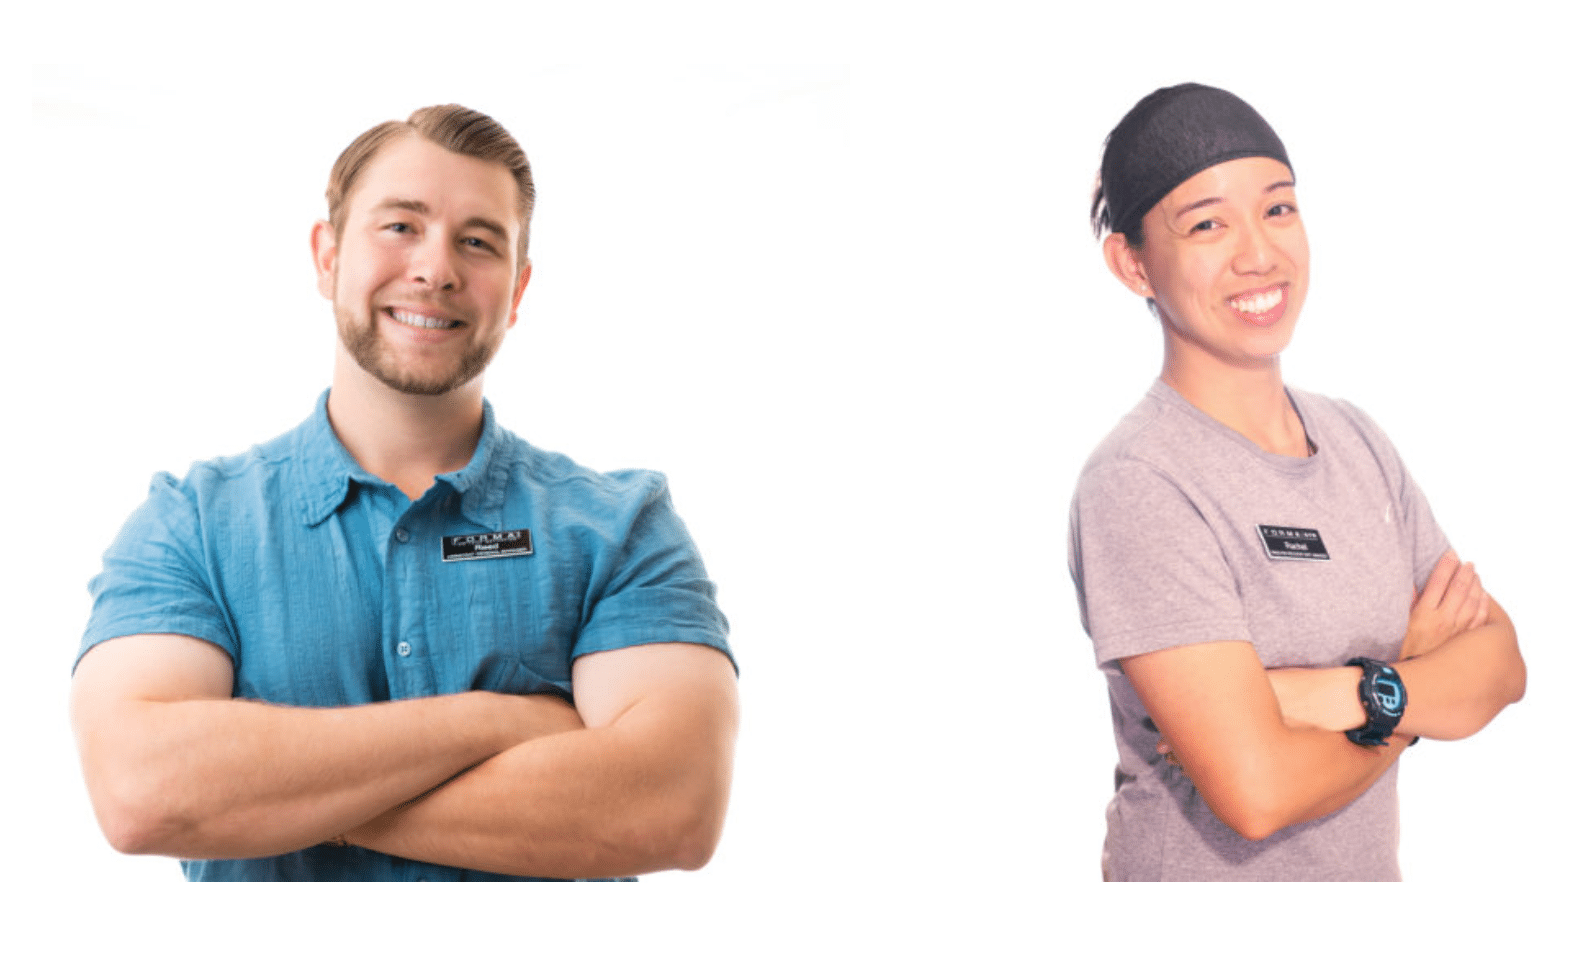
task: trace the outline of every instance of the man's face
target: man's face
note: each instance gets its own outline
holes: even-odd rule
[[[443,395],[480,377],[514,320],[530,269],[517,270],[519,223],[515,179],[506,167],[449,151],[421,137],[407,134],[384,146],[359,177],[347,202],[345,227],[335,239],[331,225],[320,222],[312,238],[321,294],[332,300],[340,337],[349,354],[364,371],[403,394]]]

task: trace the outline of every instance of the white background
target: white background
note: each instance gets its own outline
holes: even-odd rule
[[[25,289],[10,328],[6,500],[13,529],[3,588],[11,629],[9,869],[40,901],[35,925],[114,925],[54,934],[58,943],[177,950],[172,932],[199,925],[216,945],[265,929],[258,953],[295,951],[301,931],[352,956],[375,944],[427,956],[617,944],[618,922],[646,925],[635,951],[707,949],[712,962],[899,953],[1056,962],[1089,947],[1200,949],[1262,929],[1280,944],[1376,923],[1389,941],[1488,954],[1559,932],[1592,863],[1582,717],[1590,676],[1588,497],[1591,203],[1587,140],[1592,73],[1576,27],[1532,3],[1465,21],[1402,5],[1152,5],[1067,12],[1058,4],[634,4],[338,5],[312,16],[159,4],[38,15],[27,69],[7,76],[32,99],[6,139],[20,166],[4,260]],[[65,715],[68,673],[100,554],[157,471],[244,449],[301,421],[331,373],[332,316],[315,291],[308,242],[333,157],[364,127],[448,100],[490,112],[522,140],[540,192],[530,239],[534,278],[487,388],[502,423],[589,466],[663,468],[731,618],[744,708],[734,799],[719,854],[708,868],[586,898],[573,888],[413,897],[370,888],[309,907],[306,895],[189,892],[172,860],[119,857],[102,842],[84,796]],[[1187,79],[1233,89],[1270,119],[1291,152],[1314,256],[1312,293],[1285,361],[1288,383],[1357,402],[1392,436],[1455,544],[1514,618],[1531,675],[1528,697],[1476,738],[1422,745],[1403,761],[1402,889],[1188,889],[1170,895],[1094,886],[1114,763],[1106,700],[1064,564],[1067,505],[1083,458],[1157,375],[1156,324],[1104,269],[1086,214],[1102,138],[1140,95]],[[1536,927],[1519,937],[1498,934],[1501,903]],[[1437,933],[1441,908],[1470,910],[1470,928]],[[1299,963],[1349,952],[1315,943]]]

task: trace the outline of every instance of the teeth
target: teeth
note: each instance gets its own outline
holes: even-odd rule
[[[444,329],[452,326],[452,320],[438,318],[391,308],[389,312],[392,317],[403,324],[420,328],[431,329]]]
[[[1279,304],[1284,296],[1283,288],[1277,287],[1262,293],[1241,299],[1230,299],[1230,305],[1242,312],[1250,314],[1258,314],[1266,312]]]

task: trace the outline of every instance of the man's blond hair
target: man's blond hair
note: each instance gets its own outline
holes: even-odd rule
[[[327,189],[328,216],[336,238],[340,239],[347,218],[346,203],[360,176],[383,147],[403,134],[414,133],[441,147],[460,154],[505,166],[513,176],[518,193],[517,204],[520,226],[518,268],[527,264],[529,223],[535,200],[535,190],[528,160],[517,141],[490,116],[459,105],[451,104],[420,108],[403,121],[389,121],[379,124],[360,135],[340,154],[331,171]]]

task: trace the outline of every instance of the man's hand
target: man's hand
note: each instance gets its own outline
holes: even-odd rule
[[[1487,621],[1489,600],[1471,562],[1461,565],[1456,554],[1449,550],[1439,561],[1422,591],[1416,594],[1399,659],[1409,659],[1426,653],[1460,633],[1482,626]]]

